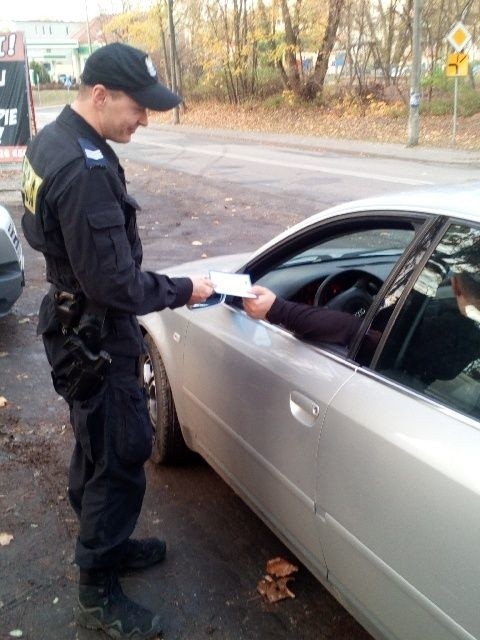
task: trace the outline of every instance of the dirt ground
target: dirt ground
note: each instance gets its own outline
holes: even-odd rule
[[[272,534],[206,465],[198,464],[188,468],[157,468],[147,463],[148,487],[137,535],[165,535],[170,546],[166,562],[141,574],[127,576],[123,584],[129,595],[163,614],[165,638],[179,640],[213,638],[228,640],[283,638],[365,640],[369,637],[303,568],[295,581],[296,599],[274,605],[265,604],[255,589],[268,559],[279,554],[296,561]],[[32,640],[92,640],[100,635],[76,628],[73,616],[76,597],[77,569],[72,560],[77,524],[66,498],[68,463],[73,441],[65,403],[54,394],[41,341],[36,335],[37,311],[45,289],[43,258],[31,250],[23,240],[26,268],[26,288],[10,314],[0,321],[0,393],[8,402],[0,411],[0,640],[20,637]],[[252,249],[315,210],[314,202],[244,192],[240,187],[126,163],[130,191],[142,205],[138,220],[144,244],[144,268],[161,269],[170,264],[203,257]],[[20,232],[21,206],[18,202],[7,205]]]

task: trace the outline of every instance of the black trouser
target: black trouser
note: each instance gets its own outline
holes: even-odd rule
[[[137,358],[113,357],[103,384],[97,394],[84,402],[74,401],[70,408],[70,417],[76,441],[70,465],[68,497],[79,519],[80,528],[76,547],[75,560],[81,569],[109,568],[117,566],[125,543],[134,530],[141,509],[145,488],[144,464],[151,452],[153,431],[149,418],[143,389],[140,385],[136,368]],[[43,338],[48,359],[52,367],[52,375],[56,389],[61,395],[64,388],[65,353],[62,349],[64,338],[56,334],[45,334]]]

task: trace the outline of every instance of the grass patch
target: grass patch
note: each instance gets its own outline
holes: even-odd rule
[[[77,90],[55,89],[48,89],[39,91],[34,87],[32,87],[33,102],[35,107],[42,107],[55,106],[69,104],[74,100],[77,94]]]

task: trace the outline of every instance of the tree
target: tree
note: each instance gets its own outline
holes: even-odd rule
[[[345,0],[330,0],[327,22],[323,38],[318,52],[313,75],[307,82],[304,93],[305,98],[312,99],[322,92],[328,68],[330,55],[335,45],[341,14],[345,4]]]
[[[285,44],[284,53],[285,67],[282,63],[278,65],[280,72],[286,88],[298,93],[300,88],[300,76],[297,64],[297,52],[299,51],[298,32],[298,25],[294,28],[287,0],[280,0],[281,4],[281,9],[285,33]],[[295,7],[295,14],[298,18],[299,12],[299,3],[302,0],[297,0]]]
[[[257,44],[254,26],[254,10],[248,6],[247,0],[206,0],[204,7],[207,19],[208,29],[202,38],[203,50],[203,64],[207,74],[207,78],[224,87],[230,102],[238,103],[254,94],[257,66]]]
[[[328,67],[329,58],[335,44],[341,13],[346,0],[329,0],[327,5],[309,1],[295,0],[292,11],[287,0],[280,0],[280,6],[284,29],[284,45],[281,58],[277,57],[276,64],[285,87],[298,95],[308,99],[313,99],[317,94],[322,92]],[[305,73],[303,67],[303,52],[314,48],[317,52],[313,74]]]
[[[29,66],[34,72],[34,80],[35,84],[45,84],[51,82],[50,76],[47,70],[44,65],[36,61],[32,60]]]

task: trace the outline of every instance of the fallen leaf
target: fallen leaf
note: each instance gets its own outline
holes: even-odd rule
[[[18,324],[23,324],[30,323],[30,319],[28,318],[24,318],[20,320],[19,319]]]
[[[4,396],[0,396],[0,408],[2,408],[6,406],[7,404],[7,400]]]
[[[23,633],[22,630],[18,629],[10,631],[9,636],[16,638],[20,638],[23,637]]]
[[[194,246],[201,246],[204,244],[200,241],[196,240],[191,243]]]
[[[287,586],[288,581],[294,580],[294,577],[289,576],[275,580],[269,575],[267,575],[258,583],[257,588],[258,592],[263,596],[271,603],[277,602],[287,598],[295,598],[294,594]]]
[[[267,573],[275,577],[280,578],[290,575],[298,571],[298,567],[292,564],[280,557],[276,557],[268,561],[266,567]]]
[[[6,533],[0,533],[0,546],[5,546],[9,545],[12,540],[14,539],[13,535]]]

